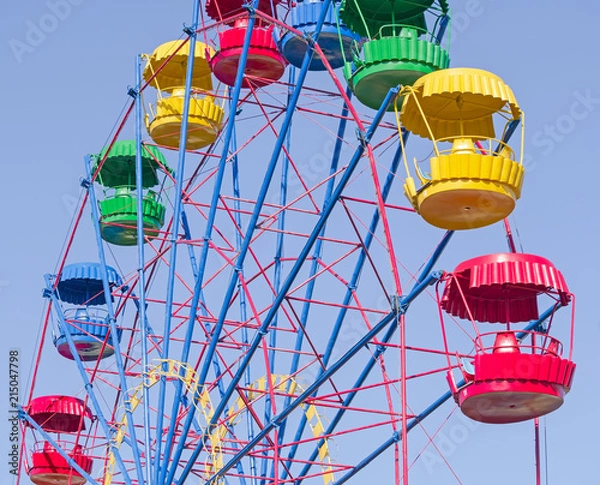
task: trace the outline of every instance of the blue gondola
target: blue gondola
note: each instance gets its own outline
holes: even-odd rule
[[[331,2],[321,32],[318,39],[318,43],[332,68],[336,69],[343,66],[345,57],[350,58],[352,45],[360,39],[358,35],[340,23],[337,12],[339,4],[335,2]],[[323,9],[323,0],[304,0],[296,3],[291,9],[292,26],[308,35],[312,35]],[[289,31],[282,36],[280,43],[280,49],[288,62],[297,67],[301,67],[307,47],[306,38]],[[319,71],[326,69],[321,58],[314,53],[308,70]]]
[[[62,302],[71,305],[64,309],[64,321],[69,327],[69,331],[80,358],[84,361],[89,361],[108,357],[114,354],[113,337],[109,331],[109,319],[107,310],[101,306],[106,305],[106,298],[103,290],[101,265],[97,263],[78,263],[65,266],[62,272],[56,289],[58,298]],[[54,343],[59,353],[72,361],[74,357],[68,344],[67,337],[62,327],[54,339]],[[107,266],[107,279],[111,287],[122,286],[121,278],[113,268]],[[117,334],[119,342],[123,333],[120,329]]]

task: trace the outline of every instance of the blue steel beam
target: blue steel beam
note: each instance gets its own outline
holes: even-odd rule
[[[288,131],[291,123],[308,70],[311,58],[312,49],[308,48],[305,55],[292,96],[286,110],[286,114],[274,146],[272,155],[268,165],[258,197],[244,237],[243,245],[237,258],[235,267],[223,300],[222,307],[215,328],[200,376],[200,381],[204,382],[208,373],[208,363],[216,349],[216,347],[229,306],[232,297],[250,245],[260,214],[263,205]],[[331,0],[324,0],[323,11],[320,16],[315,29],[315,39],[318,39],[326,14],[327,9]]]
[[[159,359],[162,359],[162,354],[160,349],[160,345],[158,339],[154,336],[156,335],[154,331],[147,320],[139,325],[145,324],[146,328],[145,332],[148,338],[152,341],[155,346],[157,354]],[[139,300],[136,296],[135,292],[132,291],[130,296],[134,303],[139,314],[140,308],[140,304]]]
[[[449,15],[444,15],[441,19],[439,23],[439,27],[438,31],[436,35],[436,43],[441,44],[451,17],[447,16]]]
[[[182,207],[181,217],[182,227],[184,231],[184,236],[187,241],[192,241],[192,235],[185,210]],[[191,244],[187,244],[188,252],[194,278],[198,277],[198,266],[195,253]],[[189,401],[185,399],[182,393],[182,388],[179,386],[180,382],[175,381],[175,395],[181,395],[181,402],[184,407],[188,407]],[[208,314],[206,310],[204,297],[201,290],[198,301],[203,303],[200,307],[202,316],[207,318]],[[184,348],[180,361],[184,362],[188,362],[189,353],[192,347],[187,347],[187,349]],[[220,366],[216,355],[213,364],[217,375],[221,375]],[[189,325],[187,331],[189,336],[186,341],[190,342],[193,335],[194,326]],[[211,329],[209,323],[201,322],[207,334],[211,334]],[[218,382],[217,386],[220,393],[223,394],[224,388],[222,383]],[[183,377],[184,370],[182,367],[180,374]],[[240,466],[239,474],[243,474],[243,470]],[[194,426],[198,426],[196,420]]]
[[[352,300],[354,291],[358,283],[364,264],[367,259],[367,253],[373,241],[380,219],[380,213],[377,207],[374,211],[364,242],[364,247],[360,250],[356,264],[352,275],[347,287],[346,293],[342,301],[342,307],[334,324],[326,349],[322,358],[323,366],[319,371],[321,373],[327,365],[331,356],[348,310],[347,308]],[[396,178],[396,174],[402,155],[402,146],[405,146],[410,132],[404,131],[402,135],[404,143],[399,145],[397,150],[394,156],[382,189],[382,198],[384,202],[387,200],[393,183]],[[298,443],[304,431],[307,421],[306,416],[303,416],[299,424],[293,442]],[[299,446],[295,444],[291,446],[287,456],[288,462],[293,459]],[[282,480],[287,476],[287,470],[283,469]],[[299,352],[299,347],[295,349]]]
[[[397,309],[384,317],[368,332],[360,339],[342,356],[334,363],[288,406],[268,423],[263,428],[256,436],[254,440],[250,442],[204,484],[209,485],[218,480],[240,460],[254,449],[266,435],[281,424],[291,413],[305,402],[316,391],[342,368],[379,333],[388,325],[396,319],[398,315],[404,313],[412,301],[434,282],[441,277],[441,273],[433,273],[421,283],[416,285],[412,291],[398,302]]]
[[[305,293],[305,302],[302,309],[300,320],[300,326],[306,330],[311,305],[310,301],[313,295],[316,282],[315,276],[319,266],[319,261],[322,255],[324,242],[322,238],[326,230],[325,224],[320,232],[320,237],[317,241],[311,258],[312,262],[309,274],[307,280],[309,281]],[[323,204],[329,203],[334,186],[335,180],[334,175],[338,168],[339,161],[341,154],[343,141],[345,134],[349,109],[346,103],[344,103],[341,114],[337,132],[336,141],[332,155],[329,174],[329,180],[327,184]],[[297,333],[293,357],[290,366],[289,375],[294,376],[298,369],[301,351],[306,331],[302,330]],[[285,436],[286,424],[284,421],[279,430],[279,444],[281,445]],[[304,429],[307,419],[305,414],[298,428]],[[353,93],[348,87],[346,91],[346,95],[350,101]],[[291,396],[287,395],[283,405],[285,407],[290,403]],[[288,471],[288,467],[284,466],[282,472],[283,476],[287,475]],[[266,421],[270,420],[270,416],[266,416]],[[275,331],[270,335],[276,335]],[[272,348],[276,347],[272,342]],[[274,463],[271,468],[274,469]]]
[[[239,200],[240,196],[237,158],[237,153],[232,160],[232,167],[234,198],[234,203],[236,224],[241,228],[241,209]],[[191,240],[191,232],[185,211],[182,211],[182,226],[183,224],[186,239]],[[240,310],[242,322],[246,319],[246,310],[245,297],[243,293],[240,294]],[[198,270],[195,256],[190,245],[190,259],[192,266],[194,277],[198,278]],[[240,462],[237,466],[237,471],[240,476],[240,481],[242,485],[246,483],[244,476],[245,474],[243,466]],[[215,355],[213,362],[214,371],[217,376],[221,376],[221,372],[218,357]],[[223,383],[220,379],[216,384],[221,397],[224,393],[224,387]],[[189,401],[186,396],[181,395],[181,402],[184,407],[189,407]],[[237,147],[235,141],[235,124],[232,138],[233,152],[237,152]],[[182,355],[181,361],[187,362],[189,355],[190,347]],[[193,329],[193,326],[188,326],[188,336],[185,341],[191,341]],[[202,322],[207,334],[211,333],[210,325],[206,322]],[[238,249],[241,244],[241,235],[236,230],[236,240],[238,240]],[[228,426],[227,431],[232,440],[236,440],[232,430]],[[208,315],[204,305],[199,308],[201,308],[202,316],[207,317]],[[195,417],[193,424],[195,430],[199,430],[199,425]],[[204,297],[201,289],[198,297],[204,304]],[[239,445],[232,443],[233,449],[238,449]],[[230,113],[236,110],[230,108]],[[245,327],[242,332],[246,331]]]
[[[100,262],[103,288],[108,314],[108,320],[111,334],[113,335],[113,342],[115,363],[119,380],[120,390],[120,399],[125,410],[127,418],[127,427],[131,440],[132,452],[139,484],[145,483],[144,475],[141,465],[141,459],[135,427],[128,391],[132,386],[128,386],[125,374],[125,369],[121,352],[119,339],[117,338],[118,332],[115,318],[111,291],[107,275],[107,266],[100,226],[100,217],[98,204],[93,184],[91,183],[92,177],[92,161],[93,157],[89,155],[85,157],[85,168],[87,176],[87,180],[83,182],[88,191],[97,248]]]
[[[234,124],[233,131],[232,151],[234,154],[232,160],[232,181],[234,201],[234,216],[237,230],[235,231],[236,237],[236,249],[238,252],[242,244],[242,237],[240,232],[242,224],[241,221],[241,199],[239,169],[239,163],[237,151],[237,134]],[[240,317],[240,321],[246,321],[247,315],[246,296],[240,283],[238,289],[239,295]],[[254,436],[253,422],[252,417],[247,412],[246,423],[246,427],[248,436]],[[228,432],[232,438],[232,445],[235,449],[239,449],[239,445],[236,441],[234,433],[234,427],[233,424],[228,428]],[[244,475],[242,464],[240,462],[237,466],[237,470],[240,477],[239,481],[243,485],[245,485],[246,481]],[[252,459],[250,465],[250,472],[253,484],[255,484],[256,468],[255,460]],[[248,344],[248,331],[245,325],[242,329],[242,340],[244,344]],[[225,395],[223,381],[218,378],[218,384],[221,398]],[[245,384],[248,388],[251,384],[251,377],[249,368],[245,376]],[[235,112],[235,106],[230,103],[230,112]],[[215,373],[219,376],[218,368]]]
[[[186,213],[182,207],[181,217],[181,221],[185,239],[188,241],[192,240],[191,232]],[[188,251],[193,274],[195,279],[198,274],[198,267],[196,258],[192,244],[188,244]]]
[[[188,326],[193,330],[195,323],[198,303],[200,298],[208,258],[210,243],[218,206],[231,141],[234,130],[237,108],[230,112],[225,129],[222,152],[215,181],[203,242],[191,305]],[[251,14],[248,21],[243,45],[231,99],[230,106],[237,107],[239,100],[252,33],[256,18]],[[196,407],[192,405],[188,410],[186,420],[181,431],[181,437],[173,455],[172,464],[168,473],[167,482],[172,484],[178,463],[185,447],[185,439],[191,427]],[[198,382],[205,383],[208,372],[208,367],[213,359],[214,351],[210,352],[210,347],[206,362]],[[194,398],[195,402],[202,391],[200,388]],[[253,0],[253,8],[258,5],[258,0]],[[173,408],[178,403],[180,399],[176,399]],[[188,330],[187,335],[193,333]],[[195,1],[196,6],[200,3]],[[191,81],[191,76],[187,78]]]
[[[265,176],[243,243],[237,258],[235,270],[225,294],[222,307],[199,375],[199,382],[205,382],[207,377],[210,363],[216,351],[216,348],[233,293],[241,271],[264,200],[278,161],[279,157],[309,66],[311,49],[308,49],[281,128]],[[239,91],[242,84],[244,67],[252,29],[255,21],[252,7],[249,20],[243,49],[232,98],[232,105],[236,106],[239,99]],[[215,184],[209,217],[215,215],[223,176],[223,170],[219,170]],[[200,291],[203,278],[203,268],[205,267],[208,254],[208,243],[209,239],[205,238],[204,252],[201,259],[201,270],[196,281],[194,296]],[[223,169],[228,153],[229,143],[234,124],[234,114],[231,112],[221,162]],[[317,39],[324,22],[326,12],[324,10],[318,21],[315,33]],[[189,428],[194,411],[192,407],[184,424],[184,434]],[[192,465],[188,463],[182,474],[181,482],[190,473]],[[176,468],[174,465],[169,476],[170,481],[174,478]],[[195,460],[202,449],[203,443],[194,452]],[[183,449],[181,441],[176,457],[180,456]],[[198,400],[201,390],[199,389],[193,399]],[[224,411],[225,403],[223,403],[220,412]],[[213,226],[209,219],[207,227]],[[229,397],[234,390],[230,387]],[[332,1],[324,0],[327,5]],[[253,0],[256,5],[258,0]],[[195,310],[192,304],[192,312]]]
[[[327,436],[331,435],[335,430],[346,410],[351,404],[366,379],[374,367],[380,356],[384,353],[387,348],[386,344],[390,342],[398,326],[391,326],[382,339],[381,344],[377,346],[375,352],[366,364],[356,381],[351,388],[353,390],[347,394],[340,408],[330,422],[323,434]],[[453,235],[454,231],[447,231],[442,240],[432,255],[419,276],[416,285],[418,285],[425,280],[430,274],[433,267],[436,263]],[[298,475],[299,478],[294,482],[297,485],[302,482],[304,478],[308,473],[317,457],[319,452],[319,448],[324,444],[325,439],[321,439],[317,443],[312,453],[308,458],[306,463]],[[299,440],[302,436],[296,436],[295,440]]]
[[[283,208],[277,219],[277,226],[278,230],[274,260],[274,267],[273,286],[276,293],[279,291],[281,283],[282,264],[281,259],[283,256],[286,222],[286,210],[288,186],[289,162],[288,155],[291,151],[291,145],[292,123],[290,123],[290,128],[286,136],[286,149],[287,153],[282,154],[279,200],[279,205]],[[275,352],[277,332],[270,333],[269,352],[269,365],[272,370],[275,366]],[[291,65],[288,80],[288,92],[286,105],[289,105],[293,92],[292,88],[295,84],[295,67]],[[277,329],[278,323],[278,315],[275,315],[272,326]],[[271,396],[266,396],[269,400]],[[270,408],[267,404],[266,409]]]
[[[169,268],[165,306],[165,320],[163,332],[163,358],[170,359],[169,350],[171,327],[173,298],[177,257],[177,242],[183,208],[182,194],[184,181],[184,175],[192,83],[195,60],[196,39],[197,35],[196,31],[199,21],[200,1],[193,1],[192,25],[183,31],[188,34],[189,49],[186,70],[186,77],[179,145],[178,160],[176,175],[174,212],[172,226]],[[163,425],[166,394],[166,378],[163,374],[160,381],[156,430],[156,444],[155,471],[156,483],[164,483],[168,464],[173,444],[181,393],[182,383],[178,381],[175,396],[172,403],[169,427],[166,436],[163,460],[161,465],[161,452],[163,436]],[[162,364],[165,371],[168,364],[166,362]],[[181,435],[181,441],[185,441],[186,435]],[[190,322],[191,327],[194,322]]]
[[[227,390],[226,395],[217,406],[209,427],[209,433],[218,421],[246,368],[260,344],[264,335],[268,334],[269,326],[283,301],[322,229],[351,177],[374,133],[382,119],[390,102],[398,93],[398,88],[392,88],[388,93],[382,106],[375,116],[371,125],[366,133],[362,134],[362,142],[355,152],[339,182],[332,194],[331,201],[323,210],[304,246],[298,255],[295,263],[274,302],[258,330]],[[227,303],[231,297],[236,280],[236,272],[231,280],[219,320],[221,326],[216,328],[211,343],[215,347],[220,334],[216,331],[221,329],[227,310]],[[195,461],[203,448],[208,435],[206,433],[192,454],[190,461],[182,473],[181,482],[183,482],[191,470],[193,461]],[[247,251],[258,216],[261,207],[257,207],[249,224],[248,234],[246,234],[244,247]],[[299,94],[298,86],[302,85],[303,79],[302,72],[307,71],[310,58],[310,49],[308,49],[304,59],[300,77],[296,90]],[[262,206],[268,185],[268,180],[265,180],[265,184],[257,202],[257,206]],[[320,31],[328,5],[325,5],[319,23],[318,31]],[[293,108],[286,117],[288,125],[292,115]],[[277,159],[278,150],[274,155],[272,161]],[[277,149],[281,150],[282,140]],[[281,140],[282,131],[278,140]],[[240,270],[238,265],[235,270]],[[325,0],[326,4],[331,0]]]
[[[495,153],[500,153],[502,149],[503,144],[508,144],[509,141],[514,133],[521,122],[521,118],[515,119],[510,121],[506,130],[503,136],[502,143],[498,144],[495,150]]]
[[[366,249],[362,249],[358,259],[352,279],[348,286],[348,290],[344,298],[343,306],[346,307],[351,301],[353,291],[356,285],[366,258],[366,252],[371,244],[380,219],[380,214],[378,210],[375,210],[364,245]],[[402,153],[402,146],[406,146],[410,133],[404,129],[402,133],[403,143],[399,146],[395,155],[382,191],[382,198],[384,202],[386,201],[396,174]],[[346,308],[342,308],[333,329],[329,344],[323,356],[323,365],[326,366],[332,352],[347,310]],[[433,266],[439,257],[453,233],[453,231],[449,231],[445,235],[433,256],[423,270],[417,281],[421,281],[425,276],[431,272]],[[447,14],[440,19],[437,33],[435,37],[438,44],[441,43],[449,23],[451,17]],[[306,417],[303,417],[297,431],[294,442],[298,442],[304,430],[306,423]],[[293,445],[290,449],[288,456],[289,460],[293,459],[299,445]],[[318,443],[312,456],[308,461],[310,462],[315,459],[318,453],[318,448],[322,445],[322,441]],[[308,462],[303,471],[307,472],[312,465]],[[302,477],[304,473],[299,474]],[[284,474],[281,478],[285,478]]]
[[[432,271],[433,267],[438,261],[449,242],[455,231],[451,230],[447,230],[442,239],[434,251],[428,262],[427,262],[417,279],[417,283],[423,281],[424,278]]]
[[[136,150],[136,179],[137,201],[137,237],[138,267],[139,301],[138,310],[141,329],[142,367],[142,376],[145,385],[147,384],[148,356],[148,337],[146,323],[146,292],[144,241],[143,199],[144,195],[142,157],[142,124],[143,120],[142,109],[142,102],[140,90],[142,81],[141,68],[141,56],[136,56],[135,71],[135,128]],[[143,385],[143,410],[145,465],[145,477],[147,485],[152,483],[151,432],[149,393],[148,386]]]

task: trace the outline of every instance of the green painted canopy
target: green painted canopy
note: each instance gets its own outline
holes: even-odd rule
[[[411,85],[420,77],[431,72],[448,68],[449,64],[449,55],[441,46],[419,38],[415,35],[388,37],[365,41],[361,54],[354,56],[352,63],[347,63],[344,69],[344,75],[348,83],[358,100],[364,104],[374,109],[378,109],[391,88],[400,85]],[[393,103],[388,107],[388,111],[394,111],[395,107]]]
[[[424,12],[433,6],[435,0],[343,0],[341,5],[340,14],[341,19],[351,30],[364,37],[375,38],[380,28],[386,25],[400,25],[411,26],[424,33],[427,28]],[[443,15],[448,12],[447,0],[438,0],[439,9]]]
[[[114,143],[100,170],[97,181],[102,185],[108,187],[118,187],[123,186],[134,187],[136,184],[135,173],[136,175],[136,142],[133,140],[119,140]],[[159,182],[157,174],[157,170],[164,170],[171,171],[167,164],[165,157],[158,148],[153,146],[143,145],[142,150],[142,183],[145,188],[156,186]],[[94,172],[99,163],[105,156],[107,152],[107,147],[96,158],[96,162],[94,166]]]

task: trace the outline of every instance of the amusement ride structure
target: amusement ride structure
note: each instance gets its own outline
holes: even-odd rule
[[[82,200],[57,268],[45,276],[45,311],[32,382],[19,413],[22,427],[20,482],[47,485],[313,484],[337,485],[366,478],[406,484],[424,449],[435,449],[435,431],[425,426],[439,408],[457,409],[475,422],[502,424],[532,420],[538,438],[540,417],[560,407],[573,382],[573,298],[561,273],[547,258],[517,251],[507,219],[519,199],[523,183],[523,113],[511,88],[497,75],[480,69],[451,67],[446,35],[452,14],[447,0],[253,0],[194,0],[193,21],[180,40],[168,41],[139,56],[130,102],[107,146],[92,147],[85,159]],[[508,252],[492,253],[485,248],[452,270],[438,265],[456,230],[467,233],[494,224],[507,232]],[[426,230],[435,235],[429,247],[416,248],[413,263],[404,256],[411,231]],[[41,392],[43,380],[61,358],[61,394]],[[539,442],[536,438],[534,479],[541,484]],[[462,483],[447,462],[449,472],[440,481]]]

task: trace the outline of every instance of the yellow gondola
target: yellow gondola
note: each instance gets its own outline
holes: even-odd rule
[[[498,76],[482,70],[469,68],[452,68],[422,76],[414,85],[403,88],[398,99],[404,98],[401,112],[397,114],[399,126],[415,134],[432,140],[434,155],[430,160],[430,174],[424,175],[415,163],[416,174],[421,184],[417,189],[405,158],[407,177],[404,187],[405,194],[419,214],[429,223],[440,228],[456,230],[484,227],[503,219],[511,213],[521,193],[524,174],[522,148],[518,162],[513,151],[505,141],[495,139],[494,118],[503,117],[507,120],[504,129],[505,134],[509,124],[522,119],[522,113],[511,90]],[[447,149],[439,148],[440,143],[448,143],[452,146]]]
[[[153,110],[151,106],[152,116],[147,116],[147,130],[155,143],[172,148],[179,148],[185,91],[185,82],[189,49],[189,42],[182,46],[179,41],[172,41],[161,45],[148,57],[143,78],[158,90],[156,103]],[[192,88],[194,92],[191,97],[190,102],[186,148],[191,149],[199,149],[214,142],[222,126],[224,111],[215,101],[210,67],[208,61],[215,51],[204,43],[196,42],[194,65],[192,76]]]

